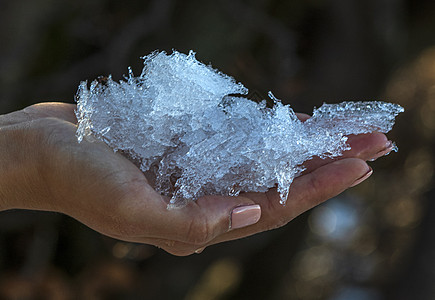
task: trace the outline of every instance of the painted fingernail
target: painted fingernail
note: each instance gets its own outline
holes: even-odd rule
[[[361,183],[371,176],[373,172],[373,170],[370,166],[369,169],[369,171],[364,175],[355,181],[350,187],[353,187]]]
[[[375,154],[370,160],[370,161],[374,161],[379,158],[383,156],[387,155],[392,151],[394,147],[394,143],[390,140],[386,142],[384,149]]]
[[[203,248],[200,248],[194,251],[196,254],[199,254],[203,252],[206,247],[201,247]]]
[[[385,145],[384,149],[386,150],[387,149],[392,149],[394,144],[391,140],[388,140]]]
[[[254,224],[258,222],[261,216],[261,207],[258,205],[248,205],[250,206],[245,206],[237,207],[232,210],[229,229],[235,229],[245,227]]]

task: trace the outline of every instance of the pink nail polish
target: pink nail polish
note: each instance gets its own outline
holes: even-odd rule
[[[194,251],[196,254],[199,254],[203,252],[206,247],[202,247]]]
[[[386,142],[385,147],[385,148],[374,155],[370,160],[370,161],[374,161],[379,158],[383,156],[387,155],[392,151],[394,147],[394,143],[390,140]]]
[[[393,146],[393,142],[390,140],[388,140],[385,145],[385,149],[392,148]]]
[[[350,187],[353,187],[361,183],[371,176],[373,172],[373,170],[370,166],[369,169],[369,171],[364,175],[355,181]]]
[[[247,206],[243,206],[237,207],[232,210],[230,222],[230,229],[235,229],[245,227],[254,224],[258,222],[261,216],[261,207],[258,205],[249,205]]]

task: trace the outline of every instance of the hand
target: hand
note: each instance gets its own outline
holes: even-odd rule
[[[352,148],[337,160],[326,160],[314,159],[306,163],[307,171],[293,182],[286,206],[279,204],[279,196],[275,189],[262,193],[244,193],[237,197],[206,196],[179,209],[167,210],[169,199],[155,192],[138,168],[119,153],[115,153],[102,142],[85,140],[78,145],[75,134],[76,130],[75,105],[60,103],[42,103],[0,117],[0,144],[3,150],[0,156],[0,210],[16,208],[54,211],[67,214],[101,233],[121,240],[151,244],[177,255],[186,255],[201,251],[206,246],[243,237],[282,226],[304,212],[367,178],[372,172],[365,160],[375,158],[392,150],[385,135],[378,133],[349,137]],[[302,121],[309,116],[299,114]]]

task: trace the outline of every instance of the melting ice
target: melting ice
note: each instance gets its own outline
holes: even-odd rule
[[[153,180],[157,191],[171,198],[171,204],[179,205],[207,194],[236,195],[243,191],[264,192],[277,185],[283,203],[285,203],[291,183],[304,169],[302,164],[314,156],[327,157],[339,157],[348,148],[346,135],[377,131],[385,133],[391,130],[396,116],[404,110],[399,105],[377,101],[367,102],[345,102],[338,104],[325,104],[313,112],[313,116],[302,124],[288,104],[284,105],[269,93],[275,104],[273,108],[266,107],[266,102],[256,103],[242,96],[230,96],[235,94],[245,95],[249,92],[241,83],[237,83],[233,78],[197,61],[192,50],[188,55],[174,51],[171,55],[161,52],[156,52],[144,57],[144,67],[141,75],[135,78],[130,69],[129,75],[124,81],[116,82],[110,77],[93,81],[88,89],[87,82],[81,82],[77,94],[78,141],[91,135],[103,141],[116,151],[120,151],[139,165],[140,169]]]

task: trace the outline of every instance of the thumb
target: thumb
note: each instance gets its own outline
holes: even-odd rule
[[[171,239],[198,246],[204,245],[219,236],[231,230],[248,226],[258,222],[261,215],[261,210],[260,206],[250,199],[243,197],[217,196],[204,196],[180,209],[167,210],[168,215],[171,215],[171,221],[168,225],[168,234],[172,232],[178,235]]]

